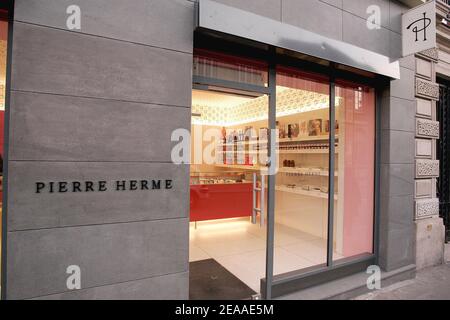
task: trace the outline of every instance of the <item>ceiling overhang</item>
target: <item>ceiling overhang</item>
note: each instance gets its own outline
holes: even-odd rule
[[[396,79],[400,79],[400,67],[398,61],[393,61],[388,57],[350,44],[323,36],[306,30],[249,12],[208,0],[199,0],[197,8],[197,27],[215,31],[255,41],[273,46],[298,52],[345,65]]]
[[[412,8],[413,7],[420,5],[426,2],[425,0],[398,0],[398,2],[400,2]]]

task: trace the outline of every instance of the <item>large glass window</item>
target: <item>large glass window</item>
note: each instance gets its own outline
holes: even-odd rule
[[[328,201],[329,185],[328,179],[329,155],[329,80],[324,77],[320,77],[293,69],[278,67],[277,73],[276,116],[278,142],[277,146],[278,158],[278,170],[276,175],[275,198],[275,226],[274,271],[275,275],[291,271],[324,264],[327,260]]]
[[[334,227],[334,260],[352,257],[357,255],[373,253],[374,197],[375,149],[375,96],[374,89],[348,83],[340,82],[336,87],[336,136],[339,142],[337,148],[338,154],[336,163],[337,204],[335,208]]]
[[[275,276],[274,285],[281,279],[315,269],[325,269],[363,255],[373,258],[374,244],[375,138],[375,92],[373,88],[357,84],[332,80],[326,75],[285,66],[269,67],[269,63],[197,49],[194,56],[194,85],[192,107],[191,158],[191,226],[190,235],[191,292],[199,291],[192,296],[204,298],[213,283],[216,296],[227,298],[240,298],[263,291],[260,286],[263,278]],[[243,289],[233,296],[220,296],[231,287]],[[216,282],[209,280],[226,275],[230,281]],[[269,143],[275,141],[274,151]]]

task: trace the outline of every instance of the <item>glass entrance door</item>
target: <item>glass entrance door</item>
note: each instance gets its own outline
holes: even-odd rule
[[[190,227],[190,299],[250,299],[260,293],[260,280],[266,276],[267,196],[266,169],[269,132],[268,121],[267,66],[262,63],[210,52],[197,52],[194,63],[194,88],[192,94],[191,140]]]

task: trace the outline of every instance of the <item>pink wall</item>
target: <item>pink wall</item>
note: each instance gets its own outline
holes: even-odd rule
[[[0,111],[0,154],[2,157],[3,159],[4,151],[4,111]]]
[[[344,194],[344,222],[343,245],[343,254],[347,257],[359,254],[373,252],[373,230],[374,208],[374,167],[375,145],[375,98],[373,90],[364,90],[359,92],[353,88],[340,89],[340,96],[344,96],[345,120],[345,139]]]

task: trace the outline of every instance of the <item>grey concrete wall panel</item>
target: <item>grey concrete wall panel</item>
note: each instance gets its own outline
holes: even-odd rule
[[[35,300],[119,300],[123,299],[128,300],[187,300],[189,296],[189,275],[187,272],[181,273],[167,275],[122,283],[88,289],[76,290],[59,294],[51,295],[35,298]]]
[[[390,92],[391,96],[404,99],[411,100],[415,100],[415,72],[409,68],[400,67],[401,79],[391,81],[390,86]]]
[[[401,29],[402,14],[410,9],[405,5],[395,0],[390,0],[389,3],[390,7],[389,8],[389,29],[399,34],[401,34],[401,33],[402,27]]]
[[[333,39],[341,40],[343,39],[342,30],[342,11],[339,9],[326,3],[316,0],[283,0],[282,17],[283,23],[294,25],[309,31],[317,33]]]
[[[367,20],[344,11],[343,14],[343,41],[354,45],[386,56],[390,56],[390,40],[389,36],[390,32],[387,28],[373,29],[367,28]]]
[[[381,178],[385,183],[381,191],[381,195],[386,197],[391,196],[405,196],[414,194],[414,164],[381,164]]]
[[[169,107],[156,105],[115,101],[100,99],[92,99],[54,95],[30,93],[13,91],[11,95],[11,115],[10,128],[11,132],[10,155],[10,160],[105,161],[148,161],[171,162],[171,150],[174,145],[171,141],[171,135],[174,130],[180,128],[190,130],[190,108],[178,107]]]
[[[66,272],[68,266],[73,265],[79,266],[81,271],[81,288],[87,288],[96,287],[176,273],[186,272],[188,268],[188,250],[186,244],[188,240],[188,219],[174,219],[170,220],[67,228],[58,228],[9,233],[8,246],[8,299],[23,299],[68,292],[66,282],[69,275]]]
[[[415,148],[415,144],[414,133],[404,131],[382,130],[381,135],[381,162],[387,164],[387,163],[394,164],[410,164],[414,163]]]
[[[20,23],[15,22],[14,35],[12,77],[12,89],[17,90],[103,98],[189,107],[191,103],[192,55],[183,53],[75,33]]]
[[[376,6],[380,8],[381,20],[381,26],[389,29],[389,1],[387,0],[343,0],[343,10],[351,13],[358,16],[366,21],[371,14],[367,13],[368,8],[371,6]]]
[[[389,218],[389,229],[394,228],[400,226],[413,228],[414,224],[413,220],[414,216],[414,197],[413,193],[408,195],[396,196],[389,195],[385,200],[382,207],[383,211],[391,213]]]
[[[415,236],[410,232],[414,232],[414,225],[410,226],[411,225],[405,226],[391,224],[388,228],[382,231],[386,233],[387,241],[383,242],[380,249],[380,266],[386,271],[391,271],[407,265],[415,263]],[[388,244],[388,248],[384,247],[384,244]]]
[[[389,51],[389,33],[385,40],[387,45],[380,41],[379,45],[387,47],[386,55],[381,54],[341,41],[320,35],[299,27],[285,23],[280,22],[245,11],[207,0],[201,0],[199,7],[198,27],[234,35],[282,48],[296,51],[368,71],[382,74],[395,79],[400,78],[398,61],[393,61],[388,57]],[[339,13],[343,12],[335,7],[318,1],[316,5],[324,5]],[[315,18],[321,25],[325,22]],[[230,15],[234,17],[233,21],[229,20]],[[285,5],[283,1],[283,10],[285,10]],[[344,29],[344,41],[345,39],[345,27]],[[376,38],[372,41],[378,42]],[[307,13],[313,15],[311,11]],[[360,18],[352,15],[352,17]]]
[[[9,169],[9,210],[12,214],[8,214],[8,231],[17,230],[84,225],[188,217],[189,207],[189,165],[177,166],[172,164],[150,163],[119,163],[111,162],[107,163],[79,162],[19,162],[11,161]],[[172,189],[166,190],[163,181],[160,190],[140,190],[130,191],[127,183],[127,191],[115,191],[115,181],[132,180],[137,180],[139,187],[141,179],[156,180],[173,179]],[[107,181],[108,192],[72,192],[72,181],[82,182],[82,191],[84,181]],[[45,182],[48,188],[50,181],[56,182],[61,181],[70,182],[67,187],[70,192],[62,193],[49,193],[47,188],[36,194],[36,182]],[[95,182],[94,189],[98,190]]]
[[[415,118],[416,108],[414,100],[415,57],[408,57],[401,60],[401,79],[392,81],[383,93],[383,98],[381,102],[381,143],[380,156],[381,160],[380,211],[380,219],[379,265],[386,271],[390,271],[413,264],[415,260],[414,214],[415,134]],[[397,36],[395,32],[389,31],[392,36]],[[393,49],[391,40],[391,53]]]
[[[403,196],[381,197],[380,230],[380,265],[384,270],[389,271],[414,263],[415,259],[415,238],[413,233],[414,229],[413,214],[414,216],[414,206],[413,195]]]
[[[215,0],[216,2],[220,3],[254,13],[263,16],[276,20],[281,20],[281,14],[282,2],[284,6],[285,0],[244,0],[246,1],[238,0]]]
[[[403,53],[402,52],[402,46],[401,35],[392,31],[389,31],[390,51],[390,57],[395,60],[398,59],[400,63],[400,66],[407,67],[411,69],[415,69],[414,68],[410,68],[405,61],[406,60],[402,58]]]
[[[190,127],[194,14],[194,3],[186,0],[135,0],[132,5],[118,0],[30,1],[16,0],[12,55],[11,144],[9,167],[7,284],[7,299],[49,298],[55,299],[188,299],[189,193],[189,165],[176,166],[170,162],[170,135],[174,129]],[[36,183],[66,182],[107,181],[108,191],[36,193]],[[129,190],[132,180],[172,180],[172,188],[158,190]],[[70,31],[66,29],[67,6],[74,4],[81,7],[81,31]],[[66,268],[71,265],[81,266],[81,291],[68,291]],[[127,191],[114,191],[115,181],[127,180]]]
[[[415,71],[415,57],[414,55],[410,55],[400,59],[400,66],[411,70],[414,71]]]
[[[325,3],[329,4],[336,7],[340,9],[342,9],[343,5],[343,0],[319,0]]]
[[[193,47],[194,3],[184,0],[133,0],[131,5],[129,1],[114,0],[16,0],[14,16],[15,20],[41,25],[68,30],[66,23],[68,15],[65,9],[70,5],[79,5],[81,12],[81,29],[73,31],[127,41],[192,53]]]
[[[388,129],[404,131],[415,132],[415,120],[416,106],[415,102],[411,100],[407,100],[394,97],[383,98],[387,101],[382,104],[382,129]]]

